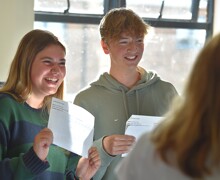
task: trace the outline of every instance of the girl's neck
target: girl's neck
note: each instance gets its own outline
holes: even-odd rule
[[[27,104],[33,108],[38,109],[42,108],[43,104],[43,99],[41,98],[33,97],[35,96],[31,95],[30,96],[26,101]]]

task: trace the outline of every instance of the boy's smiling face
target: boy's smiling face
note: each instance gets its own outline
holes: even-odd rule
[[[142,36],[137,36],[132,34],[122,33],[119,39],[113,40],[108,41],[107,43],[103,41],[102,42],[102,46],[105,53],[110,55],[111,63],[111,67],[114,68],[114,66],[120,69],[123,68],[130,68],[134,67],[136,68],[142,57],[144,49],[144,37]]]

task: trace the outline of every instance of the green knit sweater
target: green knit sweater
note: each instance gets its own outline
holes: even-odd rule
[[[40,160],[33,150],[33,143],[35,135],[43,128],[47,127],[48,119],[48,113],[40,109],[34,109],[29,106],[25,103],[20,103],[7,94],[0,94],[0,171],[1,179],[9,180],[13,179],[24,180],[29,179],[52,180],[73,179],[74,174],[78,161],[80,157],[77,155],[69,152],[55,145],[51,145],[47,159],[47,163]]]

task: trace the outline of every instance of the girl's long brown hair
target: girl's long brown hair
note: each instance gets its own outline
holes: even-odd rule
[[[152,132],[152,140],[155,145],[157,151],[162,159],[166,162],[172,164],[168,156],[170,152],[174,153],[177,165],[182,172],[193,178],[202,178],[211,173],[213,168],[219,165],[220,159],[220,108],[220,34],[219,34],[209,41],[201,51],[196,60],[185,88],[183,95],[175,100],[172,107],[165,117],[165,120]]]

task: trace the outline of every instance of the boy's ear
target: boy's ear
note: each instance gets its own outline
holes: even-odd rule
[[[109,51],[108,46],[104,40],[101,40],[101,45],[103,50],[105,54],[109,54]]]

